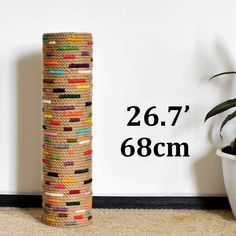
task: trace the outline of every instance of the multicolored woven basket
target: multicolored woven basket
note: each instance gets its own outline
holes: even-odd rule
[[[93,51],[92,47],[93,43],[91,33],[45,33],[43,36],[43,131],[44,138],[43,145],[43,222],[49,225],[61,227],[74,226],[82,226],[90,223],[92,218],[91,212],[92,204],[92,137],[91,133],[92,129],[92,63],[93,59],[92,55]]]

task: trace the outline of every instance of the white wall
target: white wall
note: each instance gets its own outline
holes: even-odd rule
[[[36,194],[40,193],[41,179],[40,133],[41,99],[41,37],[44,32],[76,31],[80,32],[89,31],[94,35],[94,122],[93,189],[95,195],[223,195],[224,191],[220,161],[215,156],[216,137],[218,130],[211,127],[211,122],[203,123],[204,116],[209,109],[219,101],[233,96],[232,79],[207,83],[208,76],[221,71],[233,69],[236,61],[236,16],[235,12],[236,4],[235,0],[164,0],[149,0],[145,1],[125,0],[114,1],[104,0],[97,1],[87,0],[45,0],[35,1],[25,0],[17,1],[1,1],[0,14],[0,77],[1,81],[0,104],[1,114],[0,118],[1,126],[0,144],[1,150],[0,179],[0,193],[15,193]],[[146,158],[134,157],[125,159],[120,153],[120,145],[123,140],[131,136],[137,138],[148,135],[154,141],[185,141],[189,143],[191,157],[187,158],[158,158],[153,156]],[[144,109],[156,105],[159,115],[169,123],[172,118],[166,113],[168,105],[190,105],[190,112],[181,116],[176,127],[125,127],[132,114],[126,111],[127,106],[137,105]]]

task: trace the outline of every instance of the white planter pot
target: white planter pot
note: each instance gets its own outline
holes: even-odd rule
[[[222,163],[223,174],[225,187],[228,198],[235,218],[236,218],[236,155],[232,155],[222,152],[221,148],[216,151],[217,156],[221,157]]]

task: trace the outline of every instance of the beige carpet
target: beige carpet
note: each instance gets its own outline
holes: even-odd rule
[[[236,236],[236,223],[231,212],[229,211],[200,211],[178,210],[124,210],[116,209],[112,210],[106,209],[93,209],[93,222],[91,225],[79,228],[67,229],[56,228],[47,226],[41,223],[41,209],[0,208],[0,236],[13,236],[17,235],[28,236],[63,236],[78,235],[89,236],[114,236],[118,235],[137,236],[144,236],[149,235],[153,236],[162,235],[177,235],[181,236],[188,235],[213,235],[211,236],[224,235],[228,236],[232,235]]]

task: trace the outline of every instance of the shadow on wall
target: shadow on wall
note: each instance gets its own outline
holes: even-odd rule
[[[212,144],[212,148],[203,156],[195,162],[193,168],[195,175],[195,179],[197,186],[199,192],[204,193],[208,193],[210,188],[209,183],[214,184],[217,188],[215,191],[223,193],[225,192],[224,187],[222,171],[221,159],[216,157],[216,149],[214,144],[213,135],[213,120],[211,120],[211,125],[207,133],[207,140]],[[198,70],[201,74],[199,77],[202,82],[204,76],[204,83],[210,76],[219,73],[223,70],[218,68],[224,68],[223,71],[229,71],[234,70],[234,64],[228,51],[225,47],[223,42],[217,40],[215,44],[215,55],[216,53],[215,61],[207,57],[206,54],[204,45],[200,45],[197,47],[196,64]],[[220,95],[222,102],[230,98],[233,91],[233,80],[229,76],[224,81],[215,79],[214,83],[218,86],[220,86]],[[208,71],[212,71],[210,75]],[[201,121],[203,123],[204,116]]]
[[[17,116],[17,148],[17,176],[17,190],[18,194],[39,194],[41,191],[41,106],[41,77],[42,79],[41,70],[41,52],[36,52],[21,57],[16,61],[17,73],[16,77],[17,81],[17,105],[18,109]]]
[[[211,189],[211,186],[209,186],[209,182],[210,183],[215,186],[215,191],[222,194],[218,195],[222,195],[225,192],[223,180],[222,169],[221,160],[216,155],[216,150],[212,145],[212,148],[203,156],[194,163],[194,167],[193,167],[195,175],[195,180],[197,185],[198,191],[199,192],[204,194],[202,195],[209,195],[209,189]],[[211,126],[208,131],[208,139],[212,139],[210,134],[212,130],[212,126]]]

